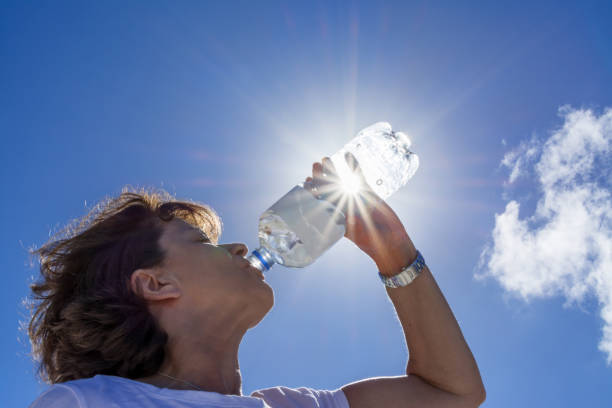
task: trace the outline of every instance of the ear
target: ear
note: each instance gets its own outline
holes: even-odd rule
[[[134,292],[146,300],[151,301],[159,301],[171,299],[175,299],[181,296],[181,291],[175,280],[161,275],[159,270],[150,268],[146,269],[138,269],[132,273],[130,281],[131,287]]]

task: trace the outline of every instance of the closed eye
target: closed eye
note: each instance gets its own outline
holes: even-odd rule
[[[197,240],[198,242],[209,243],[210,241],[210,240],[206,234],[200,231],[199,231],[197,235],[196,241]]]

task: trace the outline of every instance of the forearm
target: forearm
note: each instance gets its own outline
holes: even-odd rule
[[[459,325],[429,269],[425,268],[419,276],[408,286],[392,289],[387,287],[387,292],[394,305],[403,328],[409,352],[409,361],[407,365],[407,374],[416,375],[436,387],[454,394],[479,398],[484,398],[484,388],[476,362],[461,332]],[[410,239],[407,237],[383,254],[378,254],[374,259],[381,273],[390,276],[398,273],[401,269],[416,259],[416,250]]]

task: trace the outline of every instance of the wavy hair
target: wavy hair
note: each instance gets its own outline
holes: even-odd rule
[[[102,374],[136,378],[152,375],[158,371],[163,361],[167,337],[148,310],[146,302],[132,291],[130,281],[131,273],[140,268],[149,268],[163,263],[164,254],[158,243],[165,222],[179,218],[203,230],[212,242],[216,243],[221,233],[221,219],[209,206],[188,201],[178,201],[163,190],[147,191],[124,188],[118,197],[105,199],[94,207],[86,216],[71,223],[41,247],[31,252],[40,262],[40,279],[32,285],[32,313],[28,328],[33,357],[40,362],[38,372],[43,382],[56,383]]]

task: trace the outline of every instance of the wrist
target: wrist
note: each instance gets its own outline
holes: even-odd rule
[[[417,257],[417,251],[412,242],[408,239],[403,240],[373,256],[372,258],[376,264],[380,274],[386,276],[393,276],[397,274],[405,267],[413,263]]]

